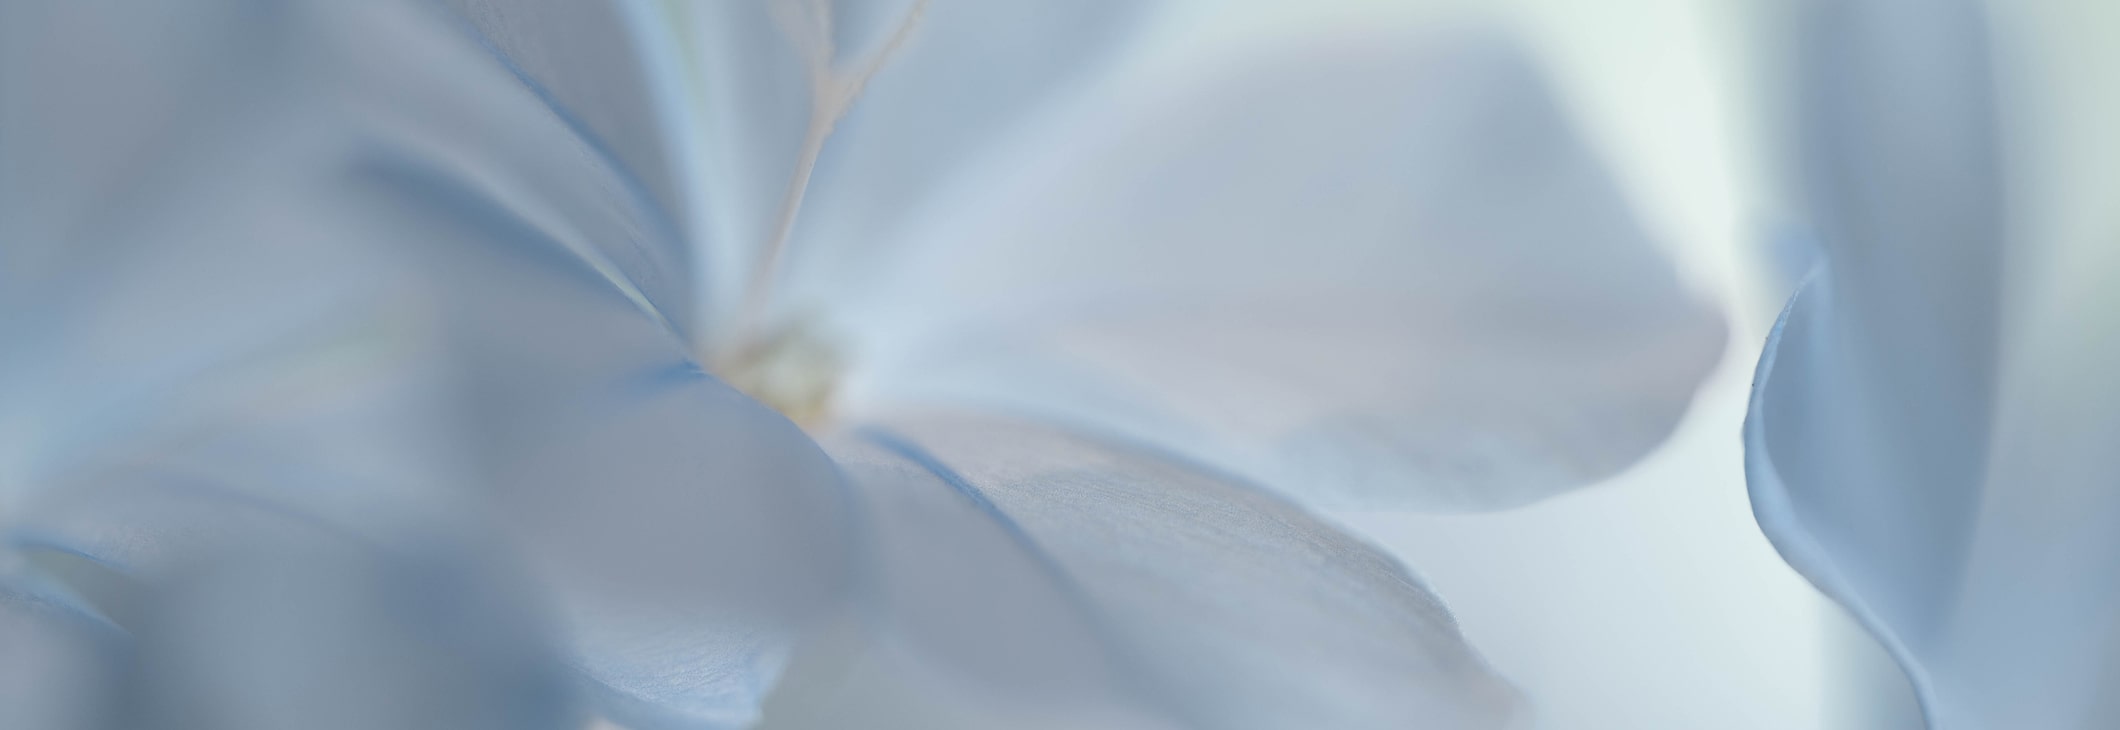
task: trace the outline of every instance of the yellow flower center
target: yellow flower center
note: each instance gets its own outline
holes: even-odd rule
[[[793,326],[778,328],[730,348],[727,355],[714,359],[713,369],[725,382],[778,411],[805,429],[815,429],[829,422],[839,379],[845,365],[837,352],[814,326],[799,323]]]

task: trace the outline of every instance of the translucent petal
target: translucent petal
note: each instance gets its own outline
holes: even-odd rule
[[[1086,0],[1061,4],[1031,0],[935,0],[923,11],[910,39],[886,61],[835,131],[820,159],[789,253],[786,301],[798,316],[804,304],[830,300],[839,287],[866,281],[873,267],[897,255],[909,212],[952,203],[943,184],[1017,129],[1037,123],[1041,113],[1078,85],[1094,81],[1120,59],[1135,31],[1160,3],[1131,0]],[[851,54],[877,46],[915,4],[907,0],[839,0],[836,5]]]
[[[2084,284],[2112,265],[2076,260],[2074,277],[2046,278],[2030,266],[2042,225],[2005,225],[1996,102],[1988,50],[1991,27],[1976,2],[1818,2],[1808,8],[1805,89],[1812,209],[1828,259],[1793,298],[1761,357],[1746,432],[1748,478],[1759,523],[1788,561],[1864,623],[1906,669],[1932,728],[2098,727],[2119,717],[2109,699],[2114,652],[2108,641],[2115,587],[2104,556],[2115,550],[2110,522],[2120,505],[2104,470],[2075,460],[2111,438],[2110,415],[2095,413],[2106,390],[2080,369],[2110,362],[2112,334],[2100,318],[2082,317]]]
[[[374,208],[342,196],[350,169],[423,159],[527,219],[565,249],[556,258],[647,303],[687,273],[646,252],[675,246],[667,230],[608,159],[596,155],[543,103],[435,10],[408,6],[353,12],[362,23],[334,29],[332,11],[304,5],[276,8],[233,2],[206,5],[170,18],[92,4],[9,4],[9,30],[44,29],[7,49],[22,56],[6,69],[33,69],[60,84],[10,77],[3,86],[10,131],[3,141],[8,266],[0,267],[0,326],[15,345],[0,357],[8,450],[0,463],[0,483],[23,486],[74,465],[142,449],[174,428],[219,421],[257,396],[298,396],[435,365],[422,359],[424,302],[410,291],[442,283],[406,263],[403,250],[370,237]],[[367,53],[354,27],[388,37],[413,34],[396,56]]]
[[[658,57],[668,39],[646,26],[666,20],[644,8],[648,0],[603,0],[595,2],[552,0],[449,0],[445,3],[463,17],[557,111],[579,127],[587,144],[605,147],[622,168],[631,171],[659,206],[682,219],[687,207],[677,165],[676,106],[688,103],[684,81],[675,68],[660,68],[661,63],[678,63],[680,59]],[[682,249],[669,251],[673,261],[681,260]]]
[[[1055,709],[1104,712],[1103,719],[1136,727],[1294,728],[1299,727],[1501,727],[1522,716],[1517,696],[1464,645],[1448,612],[1393,560],[1284,502],[1160,456],[1083,439],[1024,422],[962,416],[899,418],[832,447],[858,481],[875,518],[876,598],[885,643],[915,658],[899,660],[923,670],[907,683],[933,691],[953,690],[1027,714],[1006,724],[1059,721]]]
[[[494,589],[487,569],[422,555],[407,559],[383,559],[334,546],[251,545],[241,554],[220,556],[151,586],[137,624],[140,664],[132,727],[233,730],[299,727],[324,729],[409,728],[455,729],[576,728],[582,723],[565,668],[546,627],[523,616],[525,603],[513,592]]]
[[[686,42],[683,52],[695,97],[693,116],[697,125],[690,166],[698,172],[697,203],[704,214],[699,235],[704,304],[717,325],[736,314],[754,257],[774,234],[778,211],[804,144],[810,111],[810,88],[804,60],[774,23],[769,6],[778,0],[731,0],[724,2],[671,4],[671,16]]]
[[[55,492],[30,510],[9,536],[11,551],[45,580],[47,603],[56,595],[124,640],[93,694],[105,728],[214,728],[567,728],[580,723],[580,703],[542,608],[508,565],[473,548],[477,532],[407,524],[364,531],[246,493],[149,471],[105,473],[98,483]]]
[[[1806,194],[1827,264],[1808,286],[1807,314],[1791,311],[1807,354],[1783,360],[1802,370],[1812,402],[1797,419],[1818,422],[1788,436],[1820,454],[1816,466],[1788,465],[1805,510],[1835,514],[1835,523],[1876,525],[1857,539],[1878,563],[1863,569],[1905,587],[1895,598],[1921,633],[1943,618],[1936,597],[1950,593],[1953,569],[1978,506],[1996,373],[2002,230],[1992,91],[1986,56],[1986,25],[1974,2],[1835,2],[1812,4],[1802,47]],[[1922,484],[1919,494],[1898,494],[1900,481]]]
[[[939,400],[1028,413],[1100,429],[1231,470],[1252,481],[1322,503],[1478,510],[1519,504],[1592,481],[1626,466],[1667,434],[1724,345],[1720,317],[1685,292],[1598,165],[1569,130],[1539,77],[1510,45],[1487,35],[1431,38],[1386,28],[1275,39],[1277,44],[1115,71],[964,176],[905,233],[903,255],[848,288],[830,311],[853,340],[848,410]]]
[[[389,548],[321,519],[206,485],[169,483],[140,475],[66,493],[64,501],[32,511],[36,532],[14,536],[31,563],[74,587],[99,616],[108,616],[128,632],[124,669],[101,698],[115,728],[571,728],[581,723],[580,706],[553,632],[508,567],[462,549],[458,538],[400,532]]]
[[[768,728],[868,726],[958,728],[1171,727],[1165,716],[1125,681],[1125,661],[1115,653],[1094,610],[1063,572],[1021,529],[895,449],[904,444],[872,434],[840,433],[828,439],[826,446],[859,489],[869,573],[864,611],[838,630],[812,639],[764,714]]]
[[[457,273],[451,287],[435,296],[467,377],[457,392],[470,419],[463,443],[480,473],[481,497],[558,585],[580,633],[583,667],[607,685],[614,710],[637,727],[721,727],[745,723],[777,669],[784,634],[838,603],[849,568],[848,511],[838,473],[819,448],[788,420],[707,376],[660,328],[623,298],[569,283],[581,277],[526,257],[493,256],[544,238],[474,196],[460,198],[421,171],[378,170],[373,192],[404,215],[405,236],[444,230],[459,246],[430,246],[422,253],[436,270]]]
[[[204,3],[172,19],[87,4],[8,5],[4,111],[6,266],[0,278],[0,422],[0,492],[36,505],[55,492],[95,489],[131,472],[213,487],[293,513],[315,515],[382,543],[397,525],[463,519],[492,526],[525,552],[538,579],[558,590],[584,668],[615,706],[742,719],[771,680],[782,630],[838,600],[846,559],[841,486],[828,458],[793,425],[699,372],[679,314],[690,307],[681,238],[635,176],[520,73],[537,63],[505,64],[464,19],[422,2]],[[153,534],[116,528],[71,533],[41,520],[21,528],[62,536],[53,542],[102,560],[126,549],[150,556],[165,545]],[[645,647],[606,638],[650,634],[690,636]],[[28,83],[13,70],[28,67],[67,83]],[[47,28],[43,36],[15,43],[17,28]]]
[[[833,66],[843,78],[868,77],[825,143],[789,243],[778,315],[797,314],[885,257],[903,213],[933,199],[948,173],[1027,120],[1044,103],[1106,62],[1155,3],[1102,0],[1056,3],[1015,0],[833,0],[816,4],[829,9]],[[810,126],[813,98],[806,56],[773,14],[808,4],[786,0],[740,0],[683,6],[677,13],[692,35],[695,77],[701,91],[704,169],[713,171],[703,195],[716,214],[713,257],[718,306],[731,308],[758,251],[774,237],[778,214]],[[923,6],[902,44],[884,52],[917,5]]]
[[[117,690],[129,655],[125,633],[60,587],[18,568],[0,575],[0,726],[46,730],[93,730],[110,727],[116,713]]]

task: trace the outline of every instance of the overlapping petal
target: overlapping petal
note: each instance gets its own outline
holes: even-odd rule
[[[491,568],[444,554],[372,555],[337,545],[250,545],[244,554],[221,556],[149,586],[136,615],[137,667],[129,727],[177,730],[242,730],[295,727],[341,730],[380,728],[566,730],[584,721],[550,629],[526,614],[522,591],[501,589]]]
[[[1067,726],[1087,714],[1103,726],[1256,728],[1337,727],[1502,728],[1523,717],[1517,696],[1464,645],[1448,612],[1394,561],[1286,502],[1154,453],[1095,441],[1022,421],[958,415],[898,417],[831,442],[874,514],[875,593],[883,643],[899,669],[879,674],[900,679],[907,691],[952,692],[941,705],[999,712],[1005,726]]]
[[[0,576],[0,725],[53,730],[98,730],[110,726],[117,716],[116,694],[128,659],[125,633],[63,588],[16,566]]]
[[[965,201],[947,198],[950,178],[1021,128],[1034,123],[1073,89],[1112,72],[1161,3],[1115,0],[1056,3],[1022,1],[936,0],[925,9],[904,46],[889,57],[841,123],[820,158],[802,218],[790,243],[788,314],[801,315],[803,307],[831,301],[839,286],[858,285],[901,253],[910,214],[936,205],[955,206]],[[840,15],[851,28],[889,29],[915,4],[905,0],[842,2]]]
[[[873,431],[835,433],[825,444],[858,489],[869,566],[863,611],[836,633],[820,636],[799,662],[783,698],[765,714],[771,728],[846,726],[867,715],[909,727],[1169,727],[1172,717],[1130,681],[1128,661],[1110,639],[1099,613],[1066,572],[1024,530],[968,483],[945,481],[931,457],[890,432]]]
[[[2086,235],[2104,250],[2110,235],[2055,225],[2052,202],[2005,198],[2005,140],[1988,48],[1992,31],[1980,5],[1968,2],[1822,2],[1811,5],[1804,57],[1812,209],[1828,258],[1791,302],[1761,359],[1746,431],[1748,474],[1759,523],[1789,562],[1866,624],[1906,669],[1932,728],[2097,727],[2113,723],[2111,613],[2115,592],[2109,562],[2120,501],[2100,457],[2113,432],[2104,378],[2083,373],[2111,362],[2111,326],[2084,306],[2111,269],[2109,257],[2052,245]],[[2072,151],[2044,159],[2070,169],[2087,162]],[[2069,195],[2036,187],[2006,189]]]
[[[456,523],[508,536],[561,605],[578,666],[612,705],[709,726],[744,722],[772,677],[788,631],[839,599],[846,561],[841,485],[827,457],[787,421],[700,372],[686,331],[692,296],[682,238],[654,183],[626,165],[642,151],[597,136],[638,133],[645,122],[624,102],[581,117],[565,105],[637,86],[551,76],[576,52],[599,61],[570,71],[621,73],[638,61],[610,57],[623,44],[539,45],[542,16],[465,18],[432,3],[229,2],[198,4],[168,18],[95,3],[7,3],[4,159],[6,262],[0,285],[0,384],[0,480],[22,508],[16,536],[103,561],[175,551],[172,535],[101,517],[153,499],[134,496],[83,509],[80,531],[56,523],[51,503],[137,473],[157,475],[140,490],[195,483],[295,514],[315,515],[380,542],[406,524]],[[646,631],[685,640],[623,641]]]
[[[789,240],[786,278],[775,316],[798,315],[827,301],[834,288],[894,255],[894,242],[906,212],[937,201],[948,175],[1034,117],[1035,110],[1111,62],[1158,4],[1107,0],[1061,3],[1014,0],[832,0],[741,0],[679,7],[677,17],[692,33],[703,130],[703,198],[713,211],[710,279],[719,286],[714,303],[732,315],[749,266],[776,234],[777,218],[812,122],[813,100],[805,39],[788,27],[790,17],[828,16],[829,52],[842,78],[867,78],[824,144]]]
[[[686,100],[682,77],[661,63],[676,63],[679,59],[656,57],[675,50],[661,47],[671,42],[653,27],[663,20],[642,2],[623,0],[604,2],[567,2],[559,0],[446,0],[446,4],[476,29],[479,36],[560,113],[585,130],[591,143],[605,147],[621,168],[629,171],[657,204],[683,220],[688,207],[676,126]],[[670,262],[682,259],[681,252],[671,251]]]
[[[1725,333],[1717,315],[1685,291],[1520,53],[1493,35],[1430,36],[1388,28],[1307,34],[1180,62],[1136,64],[1093,83],[955,178],[950,192],[881,244],[894,259],[842,287],[830,313],[853,339],[849,410],[934,399],[1066,420],[1216,464],[1269,487],[1327,504],[1479,509],[1517,505],[1612,474],[1664,438],[1721,350]]]
[[[0,485],[12,544],[134,635],[142,664],[126,721],[164,727],[547,727],[577,720],[548,670],[561,654],[604,713],[635,729],[748,724],[802,630],[843,600],[857,531],[839,468],[791,423],[701,372],[685,228],[709,217],[673,205],[732,211],[715,245],[744,240],[780,148],[788,58],[759,6],[705,5],[754,17],[694,42],[757,78],[709,78],[705,119],[747,143],[672,151],[666,79],[640,79],[625,10],[558,4],[222,2],[157,16],[89,2],[0,4],[0,338]],[[1518,59],[1489,42],[1408,52],[1395,34],[1319,40],[1293,63],[1153,69],[1140,80],[1087,83],[1070,53],[1116,44],[1132,6],[1063,9],[942,2],[845,130],[859,145],[821,160],[815,256],[875,237],[879,278],[830,304],[852,313],[867,409],[899,399],[950,398],[1076,422],[1174,454],[1168,459],[1007,421],[893,420],[841,457],[870,500],[885,654],[911,686],[977,688],[950,712],[1118,727],[1495,727],[1520,712],[1513,692],[1485,671],[1436,601],[1393,562],[1288,504],[1179,463],[1206,460],[1279,488],[1331,499],[1481,508],[1521,502],[1615,470],[1662,437],[1720,345],[1721,327],[1678,289]],[[446,561],[390,554],[427,530],[501,536],[564,628],[545,631],[535,599],[469,582]],[[988,105],[958,110],[926,103],[975,91]],[[850,48],[877,17],[846,9]]]
[[[689,150],[688,168],[696,171],[695,202],[701,214],[699,273],[705,290],[702,303],[714,324],[723,324],[737,314],[749,266],[775,232],[776,218],[803,148],[811,111],[810,81],[804,59],[775,22],[771,5],[778,0],[733,0],[726,2],[669,4],[669,18],[679,31],[696,127],[686,133],[696,136]]]
[[[0,660],[10,672],[45,673],[45,693],[29,710],[64,702],[95,715],[22,727],[101,728],[568,728],[580,724],[582,709],[553,633],[514,572],[465,546],[463,538],[399,529],[388,547],[321,517],[213,486],[144,472],[110,477],[32,510],[31,528],[11,534],[10,555],[28,567],[17,585],[40,588],[26,607],[46,612],[46,639],[53,638],[52,611],[65,608],[70,652],[55,655],[34,642]]]

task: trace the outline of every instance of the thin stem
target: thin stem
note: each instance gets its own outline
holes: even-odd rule
[[[811,110],[799,156],[777,213],[771,235],[753,265],[737,321],[738,344],[754,338],[771,295],[772,287],[821,151],[827,139],[872,78],[905,43],[924,16],[930,0],[916,0],[885,43],[850,76],[836,69],[832,37],[833,20],[828,0],[782,0],[774,5],[776,25],[806,62],[811,90]]]
[[[816,162],[834,121],[812,114],[801,152],[778,211],[773,234],[754,266],[745,289],[746,294],[739,320],[742,339],[755,335],[759,320],[769,300],[774,278],[810,180]]]
[[[887,40],[870,58],[868,62],[852,77],[844,80],[843,88],[844,98],[840,113],[844,114],[846,108],[850,108],[853,100],[863,91],[870,80],[895,54],[911,36],[913,32],[923,19],[931,0],[916,0]]]

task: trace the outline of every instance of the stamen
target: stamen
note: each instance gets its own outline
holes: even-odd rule
[[[775,25],[805,63],[811,97],[811,109],[802,145],[770,234],[753,265],[730,337],[714,343],[710,361],[722,379],[808,428],[827,423],[842,364],[815,323],[798,320],[769,326],[763,321],[776,275],[822,147],[869,82],[907,41],[924,16],[930,0],[915,0],[888,38],[860,64],[844,71],[837,66],[830,0],[774,0],[770,8]]]
[[[805,428],[821,427],[829,422],[843,365],[828,339],[811,323],[797,320],[794,324],[773,330],[770,336],[750,340],[724,355],[717,368],[717,374],[728,384],[773,408]]]
[[[924,15],[930,0],[916,0],[882,46],[851,73],[837,69],[832,35],[833,21],[829,0],[776,0],[772,7],[776,24],[807,65],[811,95],[811,112],[799,156],[777,214],[772,233],[752,269],[737,322],[738,343],[755,338],[781,260],[822,147],[836,125],[878,71],[907,40]]]

